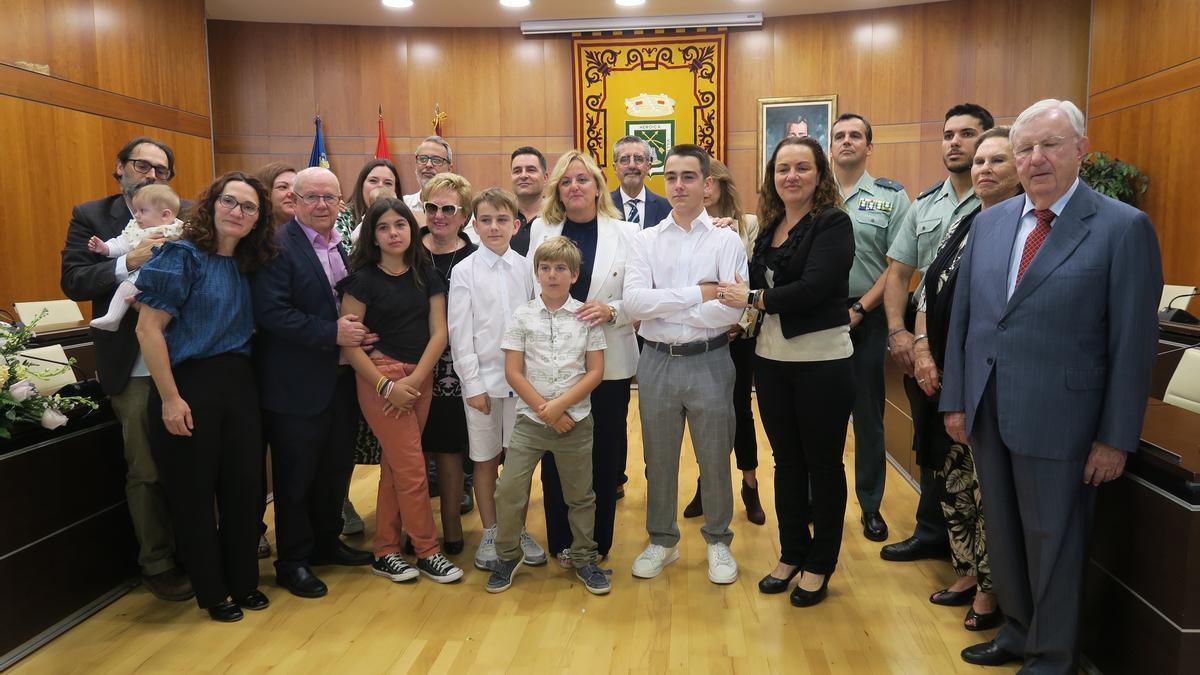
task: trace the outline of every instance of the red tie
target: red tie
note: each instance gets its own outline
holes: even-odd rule
[[[1037,221],[1036,226],[1028,236],[1025,243],[1017,274],[1016,283],[1019,284],[1026,270],[1045,241],[1051,230],[1050,222],[1056,217],[1051,209],[1035,209],[1033,213]]]

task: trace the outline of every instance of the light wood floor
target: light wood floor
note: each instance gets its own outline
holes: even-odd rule
[[[939,673],[985,671],[960,662],[959,650],[994,633],[969,633],[960,626],[966,609],[931,606],[927,595],[953,581],[952,569],[946,562],[889,563],[879,559],[879,545],[862,537],[853,485],[852,439],[845,459],[851,484],[840,563],[826,601],[811,609],[792,608],[786,595],[766,596],[756,591],[757,580],[772,568],[779,555],[769,446],[759,425],[761,492],[769,522],[761,528],[748,522],[735,492],[734,551],[742,575],[734,585],[716,586],[707,581],[704,544],[699,533],[700,519],[682,521],[681,559],[653,581],[632,578],[629,565],[645,545],[644,514],[645,496],[636,395],[630,408],[630,486],[618,506],[616,539],[609,565],[615,569],[612,594],[594,598],[558,564],[521,569],[511,590],[496,596],[484,592],[485,575],[471,565],[480,527],[476,511],[463,518],[468,548],[455,561],[467,571],[463,582],[443,587],[427,580],[397,585],[369,573],[369,568],[321,568],[331,593],[319,601],[297,598],[273,585],[271,561],[261,561],[262,589],[273,600],[270,608],[235,624],[216,624],[193,603],[161,603],[140,587],[20,663],[13,673],[107,673],[188,671],[318,673],[394,672],[399,673],[571,672],[700,673]],[[911,534],[917,497],[913,489],[889,466],[883,512],[895,541]],[[377,467],[357,467],[351,494],[372,533]],[[691,497],[697,471],[688,441],[680,477],[681,508]],[[540,491],[536,481],[528,530],[545,543]],[[353,537],[349,543],[369,549],[369,539]]]

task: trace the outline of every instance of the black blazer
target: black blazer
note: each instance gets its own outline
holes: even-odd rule
[[[667,199],[651,191],[647,187],[646,192],[646,203],[643,209],[643,222],[639,225],[643,228],[652,227],[657,225],[670,215],[672,209]],[[621,189],[619,187],[611,193],[615,206],[621,213],[621,219],[624,220],[628,214],[624,207]]]
[[[774,278],[775,286],[763,292],[763,305],[767,313],[779,314],[782,333],[787,338],[848,324],[849,320],[846,302],[849,294],[848,279],[855,252],[853,225],[847,213],[837,208],[828,208],[818,215],[806,215],[790,232],[784,243],[780,268]],[[762,230],[756,241],[750,267],[752,288],[766,289],[765,258],[777,223]]]
[[[338,309],[324,270],[299,224],[294,218],[283,225],[278,236],[280,254],[253,275],[251,281],[257,327],[254,349],[254,362],[260,390],[260,404],[268,411],[297,415],[317,415],[330,404],[336,385],[340,347],[336,344]],[[342,260],[346,261],[345,249],[339,245]]]

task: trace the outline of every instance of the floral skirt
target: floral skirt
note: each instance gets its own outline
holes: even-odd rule
[[[935,476],[944,482],[945,488],[941,504],[947,524],[953,567],[958,576],[977,576],[980,591],[989,592],[993,589],[986,544],[984,516],[981,493],[970,447],[954,442],[949,448],[940,471],[935,469]]]

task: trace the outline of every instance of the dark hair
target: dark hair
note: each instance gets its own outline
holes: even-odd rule
[[[379,198],[366,210],[358,238],[349,260],[351,272],[357,272],[380,263],[382,255],[375,234],[375,229],[380,219],[389,211],[393,211],[406,221],[410,234],[410,244],[403,256],[405,262],[413,272],[413,278],[418,288],[423,288],[432,260],[426,248],[421,244],[417,222],[411,210],[401,199],[387,198]]]
[[[175,176],[174,165],[175,161],[173,151],[169,146],[162,142],[147,136],[138,136],[127,142],[117,153],[117,159],[120,164],[127,163],[136,147],[143,144],[150,144],[162,150],[167,155],[167,165],[169,174],[168,181]],[[120,176],[114,169],[113,176],[115,179],[120,180]]]
[[[664,160],[664,168],[667,160],[674,156],[691,157],[697,159],[700,164],[702,176],[706,178],[711,176],[711,166],[709,154],[702,148],[693,144],[679,144],[674,146],[668,151]]]
[[[358,175],[349,202],[351,213],[356,221],[364,217],[367,210],[366,200],[367,194],[363,193],[362,186],[371,171],[380,166],[386,166],[391,172],[395,180],[395,191],[400,189],[401,183],[397,169],[389,159],[372,159],[363,166]]]
[[[542,152],[536,148],[531,146],[523,146],[514,150],[510,156],[510,164],[517,156],[526,154],[536,156],[544,173],[547,171],[547,162]]]
[[[785,206],[775,187],[774,180],[776,157],[785,146],[802,145],[811,149],[818,175],[817,183],[813,196],[810,212],[815,216],[830,208],[839,208],[842,204],[842,198],[831,170],[829,160],[819,142],[811,137],[785,137],[778,144],[767,162],[761,187],[758,213],[760,225],[760,238],[778,225],[785,215]]]
[[[861,121],[865,128],[865,136],[868,144],[873,144],[873,130],[871,125],[868,120],[860,114],[854,113],[843,113],[837,117],[831,127],[831,131],[830,135],[832,141],[832,130],[838,123],[849,120],[855,119]]]
[[[944,120],[948,120],[952,117],[962,115],[966,115],[974,117],[979,120],[983,131],[991,129],[994,125],[994,119],[990,112],[978,104],[968,102],[959,104],[952,107],[946,112]]]
[[[239,241],[235,249],[234,256],[240,270],[244,273],[252,272],[269,262],[278,252],[275,235],[276,229],[273,217],[269,192],[258,178],[236,171],[224,174],[202,192],[183,227],[182,238],[193,242],[199,249],[209,253],[216,253],[218,241],[214,217],[216,201],[221,196],[226,185],[232,182],[243,182],[254,190],[259,201],[259,214],[251,232]]]
[[[269,191],[273,189],[274,181],[281,175],[288,172],[296,173],[297,171],[293,166],[284,162],[272,162],[262,167],[255,172],[254,176],[260,180]]]

